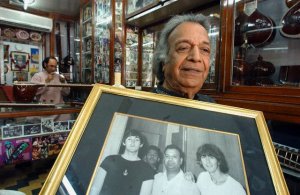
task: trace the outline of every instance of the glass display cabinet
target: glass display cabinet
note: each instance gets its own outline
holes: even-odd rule
[[[234,18],[235,16],[234,25],[235,29],[234,38],[232,73],[231,85],[237,86],[241,85],[254,86],[263,86],[270,87],[274,86],[285,87],[300,87],[300,77],[298,76],[300,72],[300,64],[299,66],[300,57],[298,53],[300,41],[300,33],[299,22],[296,18],[300,16],[296,13],[300,8],[300,2],[294,1],[294,5],[288,1],[275,1],[240,1],[235,3]],[[273,11],[269,10],[271,6]]]
[[[295,10],[299,10],[300,2],[296,1],[268,0],[249,0],[233,1],[223,0],[222,4],[221,27],[221,37],[220,62],[222,62],[220,69],[221,73],[219,86],[220,86],[219,92],[215,98],[220,103],[263,111],[266,119],[282,121],[295,123],[299,123],[300,119],[299,65],[300,57],[298,53],[300,45],[300,37],[299,22],[296,21],[299,16]]]
[[[147,32],[142,36],[142,82],[141,86],[144,87],[153,87],[154,83],[153,80],[152,67],[153,69],[152,62],[155,45],[155,33],[149,32],[145,31]]]
[[[126,72],[125,77],[126,83],[125,87],[133,87],[140,86],[143,90],[146,88],[150,88],[154,86],[154,82],[152,71],[152,60],[154,49],[155,37],[155,33],[146,31],[143,33],[136,29],[127,28],[126,45],[126,62],[125,66]]]
[[[123,60],[122,56],[123,52],[123,39],[124,35],[123,16],[123,8],[124,6],[121,0],[93,0],[81,5],[82,15],[81,13],[82,28],[81,26],[82,33],[81,40],[82,44],[81,75],[81,83],[91,83],[114,84],[114,74],[115,70],[121,72]]]
[[[73,66],[73,82],[78,83],[80,82],[80,49],[80,24],[79,20],[74,23],[74,51],[75,55],[74,56],[74,60],[75,66]]]
[[[98,83],[109,84],[110,82],[110,52],[111,32],[112,19],[111,6],[111,1],[109,0],[95,0],[95,11],[94,9],[95,15],[95,21],[94,50],[94,59],[95,67],[94,71],[95,73],[94,82]]]
[[[125,57],[126,61],[125,66],[125,87],[134,87],[137,85],[138,77],[138,47],[139,33],[133,29],[129,28],[127,28],[126,39],[126,53]]]
[[[81,82],[86,83],[92,83],[93,81],[94,72],[92,71],[94,68],[94,64],[93,55],[94,57],[93,50],[94,47],[93,42],[93,23],[94,23],[93,19],[92,2],[87,2],[81,9],[81,59],[80,57],[81,63],[81,69],[80,67],[81,73]]]

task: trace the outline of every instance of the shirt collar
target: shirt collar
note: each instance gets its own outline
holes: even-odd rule
[[[171,91],[165,88],[161,85],[158,85],[156,89],[156,92],[159,94],[164,94],[172,96],[185,98],[187,98],[182,95],[182,94],[172,91]],[[195,94],[194,98],[192,99],[197,100],[199,99],[199,94]]]

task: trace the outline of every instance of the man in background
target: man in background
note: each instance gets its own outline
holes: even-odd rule
[[[41,72],[34,74],[34,75],[31,80],[32,83],[41,84],[45,84],[45,86],[39,88],[37,91],[36,95],[37,99],[40,103],[51,104],[61,104],[65,103],[63,97],[69,95],[70,91],[70,87],[47,87],[47,85],[55,85],[66,84],[66,81],[64,77],[56,72],[57,70],[57,61],[55,57],[46,57],[43,62],[43,66],[44,70]],[[63,114],[61,115],[54,116],[54,120],[61,121],[69,120],[71,116],[67,114]]]
[[[147,149],[146,153],[143,159],[147,163],[152,167],[155,172],[158,172],[160,163],[161,163],[162,157],[162,153],[158,147],[153,145],[150,145]]]

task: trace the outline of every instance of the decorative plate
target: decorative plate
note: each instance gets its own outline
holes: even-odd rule
[[[3,30],[3,33],[5,37],[11,38],[15,37],[15,33],[13,29],[9,28],[7,28]]]
[[[30,34],[30,38],[34,41],[40,41],[42,38],[41,34],[36,32],[31,32]]]
[[[18,39],[27,40],[29,37],[29,33],[27,31],[23,30],[19,30],[16,32],[16,36]]]

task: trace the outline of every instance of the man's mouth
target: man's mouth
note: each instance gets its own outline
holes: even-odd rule
[[[180,70],[187,72],[198,72],[196,73],[202,72],[198,69],[192,68],[190,68],[186,67],[188,68],[183,68]]]

